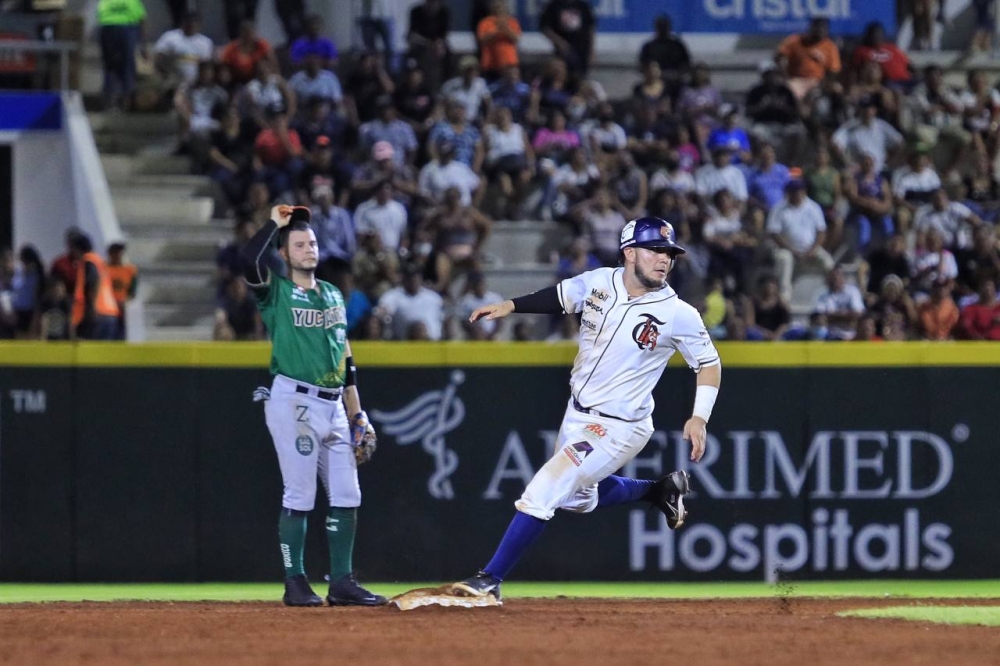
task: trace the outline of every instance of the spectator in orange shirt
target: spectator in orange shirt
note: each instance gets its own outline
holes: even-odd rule
[[[829,37],[829,21],[824,18],[815,18],[810,23],[808,30],[802,34],[791,35],[783,40],[779,46],[775,58],[788,77],[788,85],[800,100],[829,74],[838,74],[841,70],[840,52],[836,45]]]
[[[234,81],[239,84],[246,84],[255,77],[258,63],[262,60],[269,59],[273,62],[277,72],[277,62],[273,51],[269,43],[264,39],[258,36],[252,19],[241,22],[239,36],[225,46],[220,57],[221,62],[229,66]]]
[[[997,299],[996,285],[992,279],[984,278],[980,283],[978,292],[979,298],[977,302],[966,306],[961,313],[961,327],[965,338],[973,340],[1000,340],[1000,303]]]
[[[958,322],[960,317],[958,308],[951,296],[951,287],[949,281],[935,281],[931,293],[930,299],[922,304],[920,308],[919,318],[925,339],[938,341],[951,339],[952,331]]]
[[[124,258],[126,247],[125,243],[117,242],[109,245],[107,250],[108,258],[106,269],[110,278],[113,292],[119,308],[118,330],[116,339],[122,340],[126,339],[125,318],[125,304],[136,296],[137,288],[137,269],[135,265],[126,262]]]
[[[483,18],[478,24],[476,34],[481,51],[480,60],[480,68],[485,77],[491,81],[499,78],[505,68],[520,65],[517,47],[522,32],[518,20],[510,15],[506,0],[494,0],[492,4],[492,15]]]

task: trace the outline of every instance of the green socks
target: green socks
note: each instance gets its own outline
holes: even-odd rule
[[[328,540],[330,557],[330,581],[334,581],[353,572],[352,558],[357,521],[357,508],[345,508],[331,507],[326,518],[326,528]]]
[[[304,574],[304,551],[308,512],[282,508],[279,520],[279,537],[280,547],[286,578]]]

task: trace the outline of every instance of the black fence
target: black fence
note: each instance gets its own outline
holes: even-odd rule
[[[608,508],[586,516],[559,514],[516,571],[519,579],[686,580],[834,579],[872,577],[996,577],[1000,510],[996,478],[1000,463],[997,369],[964,367],[860,368],[727,368],[704,462],[690,467],[694,490],[689,524],[675,533],[642,505]],[[264,370],[175,368],[2,368],[0,378],[0,579],[24,581],[135,581],[274,580],[281,572],[276,530],[282,484],[260,404],[251,402],[252,388],[269,380]],[[363,498],[355,565],[367,580],[444,580],[466,575],[488,560],[526,483],[551,452],[568,396],[568,367],[454,367],[450,368],[367,368],[362,375],[363,401],[381,433],[379,453],[361,472]],[[670,367],[656,391],[655,437],[623,473],[650,479],[689,463],[679,431],[693,401],[694,378],[688,370]],[[316,578],[327,562],[320,511],[315,512],[308,541],[307,568]]]

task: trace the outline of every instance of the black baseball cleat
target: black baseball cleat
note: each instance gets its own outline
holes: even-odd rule
[[[667,475],[656,481],[643,498],[664,514],[670,529],[677,529],[683,525],[689,513],[684,509],[683,496],[690,492],[690,477],[687,471],[679,470]]]
[[[477,574],[462,581],[453,584],[452,589],[457,596],[481,597],[491,594],[499,601],[501,600],[501,592],[500,587],[501,581],[485,571],[479,571]]]
[[[285,580],[285,592],[283,597],[283,601],[286,606],[297,607],[311,607],[322,606],[323,602],[322,598],[315,594],[310,585],[306,576],[299,574]]]
[[[372,593],[361,586],[356,580],[352,574],[348,574],[330,583],[329,590],[326,600],[330,606],[384,606],[388,601],[386,597]]]

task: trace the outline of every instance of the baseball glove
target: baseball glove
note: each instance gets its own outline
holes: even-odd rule
[[[358,465],[364,464],[370,460],[374,454],[377,448],[377,438],[376,433],[365,412],[361,411],[352,417],[350,423],[355,458]]]

